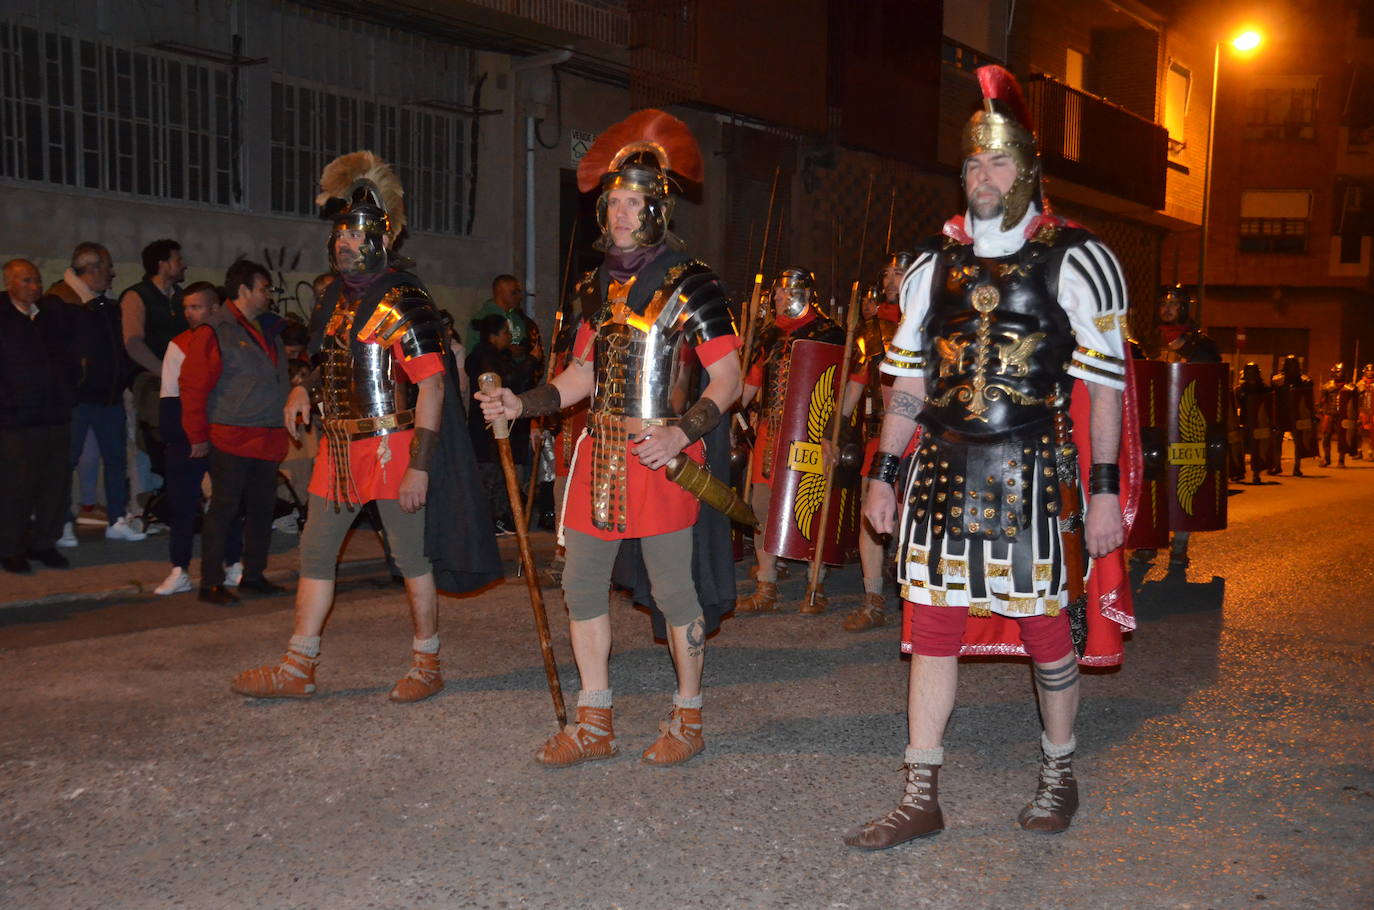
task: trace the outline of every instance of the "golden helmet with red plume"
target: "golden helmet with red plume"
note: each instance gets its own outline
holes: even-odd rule
[[[679,249],[683,243],[669,232],[675,193],[682,191],[684,183],[699,184],[704,173],[700,149],[686,124],[668,113],[653,108],[639,111],[601,133],[578,165],[578,186],[583,193],[600,187],[602,192],[597,208],[598,223],[603,233],[596,247],[606,249],[610,243],[607,213],[609,194],[617,190],[626,190],[642,194],[645,202],[639,227],[633,237],[640,246],[652,246],[665,241]]]
[[[1007,231],[1021,221],[1032,201],[1041,202],[1041,169],[1037,143],[1031,118],[1019,85],[1013,75],[1002,66],[988,65],[976,70],[983,96],[983,109],[975,113],[965,125],[962,137],[964,160],[981,153],[996,151],[1005,153],[1015,161],[1018,175],[1004,199],[1002,228]]]

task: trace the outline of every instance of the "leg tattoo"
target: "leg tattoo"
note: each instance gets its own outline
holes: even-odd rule
[[[702,618],[697,618],[687,627],[686,636],[689,656],[696,657],[702,655],[704,648],[704,622]]]
[[[1058,692],[1068,689],[1077,683],[1079,679],[1079,672],[1076,658],[1072,654],[1061,663],[1057,665],[1045,666],[1038,664],[1033,664],[1035,684],[1043,692]]]

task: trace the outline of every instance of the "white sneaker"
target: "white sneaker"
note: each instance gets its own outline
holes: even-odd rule
[[[148,523],[144,530],[145,533],[150,536],[163,534],[169,532],[169,525],[160,521],[155,520]]]
[[[166,579],[155,589],[154,593],[162,596],[188,592],[194,589],[186,569],[175,565]]]
[[[295,510],[274,520],[272,527],[274,531],[290,534],[296,534],[300,531]]]
[[[240,561],[225,567],[225,575],[224,586],[229,587],[238,587],[241,583],[243,572],[243,565]]]
[[[129,541],[140,541],[146,539],[146,534],[133,528],[124,517],[120,517],[113,525],[109,525],[106,529],[105,535],[107,539],[113,539]]]
[[[63,527],[63,531],[62,535],[56,542],[56,547],[69,548],[73,548],[79,546],[79,541],[74,531],[74,526],[73,522],[66,522]]]

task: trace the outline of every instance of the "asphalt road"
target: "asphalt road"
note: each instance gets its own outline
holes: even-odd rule
[[[1011,821],[1034,787],[1038,725],[1025,663],[981,660],[964,664],[941,784],[948,829],[938,837],[875,855],[848,851],[841,831],[890,807],[899,793],[905,671],[894,625],[858,635],[841,632],[838,617],[860,597],[856,570],[832,580],[832,613],[731,619],[708,646],[705,754],[679,769],[650,769],[637,761],[668,707],[673,683],[666,652],[649,640],[647,619],[622,602],[614,607],[618,759],[554,772],[535,765],[531,753],[555,727],[522,579],[442,608],[447,690],[427,704],[392,706],[385,695],[406,666],[410,631],[399,589],[355,566],[325,636],[319,695],[310,702],[254,703],[227,691],[235,671],[279,657],[289,633],[289,600],[257,601],[235,611],[133,593],[0,611],[0,908],[425,908],[474,907],[665,908],[1370,908],[1374,902],[1374,751],[1372,747],[1374,467],[1359,464],[1236,494],[1228,532],[1195,536],[1187,577],[1156,568],[1138,584],[1139,623],[1121,670],[1085,676],[1076,762],[1084,803],[1073,829],[1057,838],[1024,834]],[[576,688],[560,598],[547,593],[569,704]]]

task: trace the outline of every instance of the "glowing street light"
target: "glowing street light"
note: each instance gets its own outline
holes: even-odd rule
[[[1215,41],[1208,134],[1206,148],[1198,268],[1197,304],[1194,316],[1201,328],[1205,300],[1207,247],[1209,230],[1210,199],[1218,83],[1220,74],[1220,57],[1223,40]],[[1235,51],[1249,53],[1259,48],[1263,41],[1261,33],[1253,29],[1246,29],[1227,42]]]

